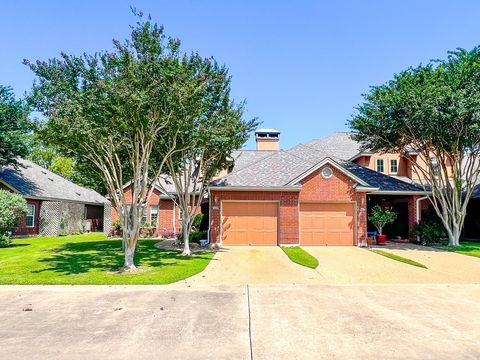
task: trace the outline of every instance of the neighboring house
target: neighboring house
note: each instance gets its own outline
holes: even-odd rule
[[[17,167],[8,166],[0,169],[0,188],[21,194],[27,200],[28,214],[22,219],[14,230],[13,235],[47,235],[52,236],[88,230],[110,232],[111,226],[111,206],[108,200],[93,190],[79,186],[64,178],[27,160],[19,159]]]
[[[175,204],[174,199],[176,195],[175,188],[171,180],[166,177],[161,177],[155,187],[152,194],[148,200],[144,215],[141,222],[146,226],[155,228],[154,234],[158,236],[169,235],[181,232],[181,215],[179,207]],[[127,183],[124,187],[124,192],[127,203],[132,201],[132,194],[130,185]],[[117,221],[119,218],[117,211],[112,207],[112,218],[113,222]],[[203,213],[208,215],[208,201],[201,209]]]
[[[384,174],[360,165],[356,161],[361,152],[359,144],[351,139],[349,133],[336,133],[326,138],[298,145],[288,150],[279,150],[279,132],[270,128],[256,131],[257,151],[238,151],[234,153],[234,163],[227,174],[212,183],[210,189],[210,242],[228,245],[266,245],[289,244],[312,245],[357,245],[367,241],[367,231],[374,230],[367,222],[369,210],[376,204],[390,207],[399,214],[398,220],[384,231],[391,237],[412,238],[413,225],[420,219],[421,200],[427,193],[419,186]],[[268,139],[268,147],[264,146],[264,139]]]

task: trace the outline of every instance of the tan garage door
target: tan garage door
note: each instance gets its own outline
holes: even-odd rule
[[[278,209],[278,203],[266,202],[223,202],[222,213],[222,236],[224,245],[277,245]]]
[[[354,229],[354,203],[300,203],[300,243],[303,245],[353,245]]]

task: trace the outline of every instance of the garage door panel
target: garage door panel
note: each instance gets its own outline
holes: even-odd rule
[[[223,225],[222,231],[223,233],[222,240],[225,245],[277,245],[278,211],[278,203],[271,202],[224,202],[222,207]]]
[[[304,245],[353,245],[354,225],[354,203],[300,203],[300,243]]]

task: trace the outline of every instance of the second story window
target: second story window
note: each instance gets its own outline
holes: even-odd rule
[[[382,159],[377,159],[376,164],[376,170],[379,172],[384,173],[384,160]]]
[[[390,162],[390,172],[393,173],[397,173],[398,171],[398,163],[397,159],[391,159]]]
[[[440,172],[440,170],[437,159],[436,157],[431,157],[431,161],[433,173],[434,176],[439,176]]]

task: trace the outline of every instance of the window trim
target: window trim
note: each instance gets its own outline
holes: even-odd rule
[[[156,222],[155,227],[156,225],[158,228],[159,223],[159,218],[160,210],[159,205],[155,204],[149,206],[149,214],[148,223],[151,227],[152,225],[152,207],[155,207],[157,211],[156,212]]]
[[[381,173],[385,173],[385,168],[384,159],[380,158],[376,159],[376,171]],[[381,162],[381,165],[382,171],[379,170],[379,162]]]
[[[398,159],[390,159],[390,172],[394,174],[397,174],[398,172]],[[393,171],[392,166],[392,162],[395,162],[395,171]]]
[[[28,211],[27,212],[25,219],[25,226],[28,228],[34,228],[35,226],[35,218],[36,208],[36,204],[27,203],[27,207],[30,209],[31,208],[33,209],[32,213],[30,216]],[[30,217],[32,218],[32,225],[28,225],[28,220],[26,220]]]

